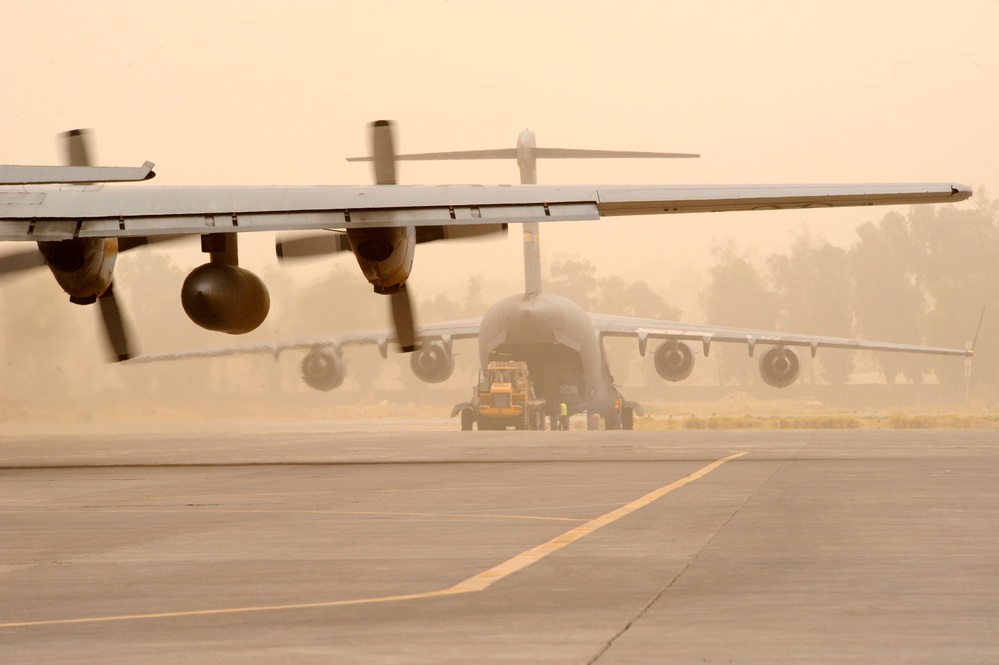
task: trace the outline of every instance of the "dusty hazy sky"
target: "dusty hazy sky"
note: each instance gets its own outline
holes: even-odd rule
[[[157,163],[157,184],[350,184],[370,182],[368,168],[342,159],[367,152],[365,124],[380,117],[397,120],[400,151],[512,147],[519,130],[529,126],[545,146],[701,152],[703,159],[666,162],[547,162],[540,165],[541,182],[848,182],[949,180],[999,193],[997,106],[999,99],[999,2],[956,1],[696,3],[659,1],[463,2],[455,0],[303,2],[51,2],[8,0],[3,5],[0,160],[7,163],[53,163],[59,158],[52,136],[67,129],[86,126],[97,131],[97,157],[103,164]],[[790,244],[789,232],[810,225],[840,244],[850,243],[854,227],[887,211],[886,209],[675,216],[545,227],[544,246],[594,258],[607,273],[659,259],[679,265],[708,258],[714,239],[738,233],[740,246],[767,252]],[[519,238],[514,233],[505,241],[419,249],[415,281],[462,281],[466,273],[521,270]],[[406,183],[515,182],[514,164],[485,162],[468,164],[403,164],[399,176]],[[275,264],[270,233],[243,242],[250,268]],[[193,249],[186,259],[192,267],[203,260]]]

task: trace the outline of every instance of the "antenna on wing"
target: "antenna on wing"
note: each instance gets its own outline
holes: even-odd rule
[[[526,128],[518,137],[516,148],[506,149],[459,151],[407,154],[395,155],[396,160],[422,161],[439,160],[473,160],[516,159],[521,175],[521,184],[537,184],[537,159],[618,158],[699,158],[700,154],[639,151],[619,151],[555,148],[537,148],[535,133]],[[524,231],[525,289],[527,294],[539,294],[542,288],[539,231],[539,224],[535,222],[523,223]],[[375,157],[355,157],[346,161],[372,161]]]

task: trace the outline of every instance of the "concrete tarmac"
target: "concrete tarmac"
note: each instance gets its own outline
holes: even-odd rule
[[[335,431],[331,425],[276,424],[81,432],[0,434],[0,663],[599,663],[994,663],[999,661],[999,442],[996,431],[559,432]]]

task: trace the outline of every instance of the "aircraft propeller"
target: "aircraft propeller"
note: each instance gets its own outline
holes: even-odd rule
[[[45,266],[45,262],[40,252],[36,249],[26,250],[0,257],[0,274],[14,274]]]
[[[278,257],[282,259],[312,257],[353,250],[360,260],[376,264],[384,257],[390,256],[393,251],[387,238],[354,238],[358,248],[353,248],[346,233],[328,232],[322,234],[278,240],[276,247]],[[409,353],[417,348],[415,320],[412,302],[403,280],[384,288],[376,286],[376,291],[388,294],[390,298],[391,312],[400,351]],[[385,120],[380,120],[371,124],[371,151],[376,185],[397,185],[393,132],[391,123]],[[369,247],[385,247],[384,251],[368,253],[365,244]],[[400,233],[401,229],[393,229],[392,233]],[[413,241],[422,241],[415,234]]]
[[[124,361],[134,356],[131,341],[130,327],[127,323],[122,309],[116,297],[113,280],[98,299],[106,339],[113,361]],[[89,132],[78,129],[63,133],[66,162],[70,166],[91,166],[91,152],[88,148],[86,138]],[[119,242],[119,249],[126,249],[145,244],[145,242],[135,242],[124,248]]]

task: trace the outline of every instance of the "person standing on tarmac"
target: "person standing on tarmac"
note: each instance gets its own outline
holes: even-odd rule
[[[569,431],[569,421],[568,408],[566,402],[560,402],[559,410],[559,431]]]

